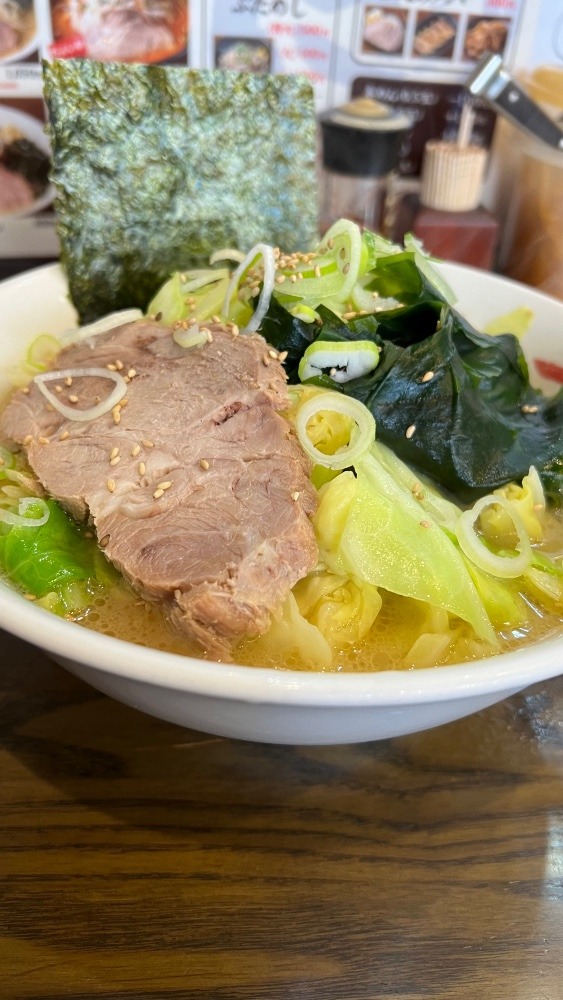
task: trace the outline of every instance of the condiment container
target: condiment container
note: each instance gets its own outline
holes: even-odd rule
[[[386,195],[398,163],[402,143],[412,127],[409,117],[368,97],[359,97],[336,109],[329,110],[320,116],[322,139],[322,165],[320,223],[321,231],[326,231],[333,222],[344,217],[356,222],[363,227],[377,231],[382,229]]]
[[[420,206],[413,219],[412,230],[422,241],[426,249],[438,257],[488,269],[493,267],[499,232],[498,221],[480,205],[488,156],[487,150],[470,142],[474,115],[471,105],[466,103],[462,111],[458,134],[455,141],[432,140],[425,144],[419,198]]]

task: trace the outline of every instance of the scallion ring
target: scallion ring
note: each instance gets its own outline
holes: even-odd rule
[[[494,576],[507,579],[513,579],[522,575],[530,565],[532,558],[532,550],[529,538],[521,518],[516,511],[513,504],[500,495],[487,495],[476,502],[471,509],[463,512],[456,523],[456,536],[463,552],[478,568]],[[489,506],[501,506],[511,520],[518,540],[514,555],[503,556],[490,551],[475,529],[481,513]]]
[[[336,470],[347,468],[366,454],[374,440],[376,427],[373,416],[363,404],[352,398],[335,392],[327,391],[315,395],[298,408],[295,420],[295,429],[302,447],[315,464]],[[307,432],[307,424],[318,413],[331,411],[347,416],[356,423],[356,430],[352,435],[350,444],[333,455],[324,454],[312,444]]]

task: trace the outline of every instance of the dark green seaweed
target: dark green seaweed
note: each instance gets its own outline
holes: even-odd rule
[[[263,325],[264,334],[279,351],[288,349],[289,381],[298,381],[297,367],[304,350],[312,340],[370,339],[382,347],[379,365],[372,373],[339,385],[324,377],[310,381],[339,390],[365,403],[376,420],[378,438],[391,447],[398,456],[467,502],[513,480],[521,480],[533,463],[541,473],[547,495],[559,507],[563,500],[563,389],[550,399],[530,385],[526,360],[517,339],[510,334],[491,336],[477,332],[420,275],[418,287],[411,273],[408,303],[403,309],[361,317],[347,323],[321,307],[322,325],[302,324],[274,301]],[[389,260],[387,293],[391,295],[393,263]],[[411,425],[416,429],[408,438],[405,433]],[[435,373],[427,382],[422,380],[427,372]],[[404,258],[397,265],[404,269]]]
[[[305,78],[191,70],[178,67],[100,63],[86,60],[64,60],[44,64],[45,96],[49,111],[59,240],[71,296],[83,323],[116,309],[134,305],[144,309],[157,288],[174,271],[208,263],[210,252],[231,245],[244,250],[263,240],[292,251],[314,245],[317,227],[317,200],[315,176],[316,128],[312,88]]]

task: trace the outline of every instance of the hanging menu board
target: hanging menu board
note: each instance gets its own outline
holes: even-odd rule
[[[314,86],[319,111],[364,93],[407,112],[414,127],[403,149],[400,168],[405,177],[417,178],[424,142],[430,137],[449,137],[456,131],[462,103],[463,81],[484,51],[498,52],[509,68],[530,68],[540,62],[563,63],[563,27],[558,0],[349,0],[0,0],[0,258],[46,258],[58,255],[53,213],[53,191],[48,178],[49,147],[44,131],[45,111],[42,99],[41,59],[75,58],[182,65],[238,72],[305,74]],[[477,113],[476,136],[485,146],[490,141],[495,120],[484,106]]]

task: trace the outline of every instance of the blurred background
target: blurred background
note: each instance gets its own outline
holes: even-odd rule
[[[557,0],[199,0],[0,0],[0,278],[58,257],[41,78],[41,59],[80,58],[218,68],[234,72],[306,74],[314,89],[319,120],[319,230],[343,214],[398,241],[406,231],[414,232],[435,255],[508,275],[563,299],[563,149],[532,130],[524,131],[509,117],[512,85],[557,127],[563,118],[563,9]],[[493,57],[501,68],[489,92],[468,89],[477,68]]]

